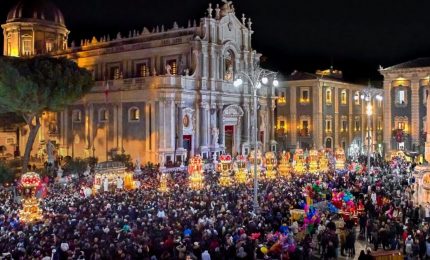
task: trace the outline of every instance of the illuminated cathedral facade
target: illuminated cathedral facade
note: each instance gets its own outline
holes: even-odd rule
[[[251,18],[237,18],[232,3],[224,3],[215,6],[209,5],[207,16],[196,22],[190,22],[184,28],[175,22],[170,28],[158,27],[150,29],[145,27],[142,31],[131,31],[126,36],[119,34],[99,37],[68,44],[68,32],[62,12],[47,1],[22,1],[12,8],[8,15],[6,23],[2,25],[4,36],[4,55],[20,57],[47,54],[57,57],[66,57],[92,72],[96,84],[92,91],[80,100],[59,113],[47,112],[43,115],[42,127],[33,148],[33,155],[42,149],[49,140],[56,144],[58,155],[85,158],[91,156],[98,157],[99,161],[108,160],[115,154],[126,153],[143,162],[157,162],[164,163],[184,161],[191,156],[199,154],[206,158],[210,158],[221,153],[248,154],[251,148],[251,126],[255,124],[259,131],[259,145],[264,150],[276,150],[274,134],[274,89],[264,86],[258,92],[259,99],[258,122],[252,122],[252,94],[250,86],[246,84],[240,88],[234,88],[233,82],[238,71],[252,69],[262,56],[253,49],[251,43],[253,33]],[[23,151],[27,132],[22,128],[15,142],[19,150]]]

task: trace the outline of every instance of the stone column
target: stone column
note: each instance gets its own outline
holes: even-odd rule
[[[274,100],[271,100],[272,103],[269,110],[269,117],[270,119],[268,127],[270,128],[270,141],[275,140],[275,125],[276,127],[275,116],[274,111],[276,107]]]
[[[297,92],[297,88],[292,86],[290,88],[290,109],[291,135],[290,133],[291,139],[291,145],[295,147],[297,143],[297,127],[300,125],[299,118],[297,118],[297,105],[299,101],[296,96]]]
[[[251,112],[249,104],[244,104],[243,106],[244,112],[243,129],[244,138],[246,143],[250,144],[250,117],[251,119],[250,112]]]
[[[386,154],[391,151],[391,141],[392,119],[393,121],[391,114],[391,101],[392,103],[391,96],[391,78],[389,78],[385,77],[384,84],[384,100],[383,98],[384,105],[384,109],[383,107],[384,113],[383,112],[384,118],[384,129],[383,133],[384,137],[384,142],[385,146],[384,149],[384,153]]]
[[[419,78],[416,76],[412,78],[411,85],[411,133],[412,141],[410,149],[412,150],[412,148],[413,144],[418,145],[419,145],[420,139],[420,129],[419,129],[421,117],[420,112],[419,106],[420,102],[419,97]]]
[[[332,123],[332,132],[334,127],[333,146],[333,148],[336,148],[341,146],[340,141],[339,130],[341,126],[340,127],[339,121],[340,123],[339,116],[339,104],[338,91],[338,87],[334,87],[334,100],[333,98],[334,104],[334,120]]]
[[[201,119],[200,130],[201,136],[200,137],[201,146],[207,147],[208,145],[208,111],[209,107],[207,103],[201,103],[200,117]]]
[[[117,121],[118,127],[118,148],[120,153],[123,153],[124,149],[123,142],[123,104],[121,101],[118,105],[118,123]]]
[[[177,105],[178,114],[177,127],[178,142],[177,147],[179,149],[183,149],[183,113],[184,103],[182,102],[178,102]]]
[[[166,127],[165,120],[165,104],[166,102],[164,98],[158,102],[158,107],[159,133],[159,150],[160,148],[164,148],[166,147],[165,128]]]
[[[219,141],[220,146],[224,146],[224,140],[225,130],[223,122],[223,104],[221,103],[220,102],[217,106],[217,111],[218,115],[217,117],[219,132],[219,138],[218,143]]]
[[[165,115],[165,130],[164,130],[166,134],[165,136],[167,143],[165,148],[169,148],[174,149],[176,138],[175,139],[176,131],[175,121],[176,117],[175,112],[175,106],[174,99],[170,97],[167,101]]]
[[[118,104],[114,104],[113,109],[113,143],[112,148],[117,150],[117,152],[120,152],[118,138],[118,121],[119,117],[118,112]]]

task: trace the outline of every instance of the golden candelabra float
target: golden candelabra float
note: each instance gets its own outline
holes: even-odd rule
[[[291,171],[290,157],[290,153],[288,152],[283,151],[278,168],[278,170],[281,176],[287,177],[290,175]]]
[[[298,148],[295,151],[293,158],[294,164],[294,172],[297,174],[304,174],[306,170],[305,166],[305,162],[304,153],[302,149]]]
[[[309,152],[309,173],[317,173],[319,169],[318,168],[318,151],[314,149],[311,149]]]
[[[258,148],[257,153],[257,157],[255,160],[255,150],[252,150],[249,155],[249,159],[250,167],[251,178],[254,178],[255,174],[254,163],[256,159],[257,163],[257,178],[259,178],[261,177],[262,159],[262,154],[260,150]]]
[[[266,176],[267,179],[275,179],[277,174],[276,165],[277,167],[277,161],[276,156],[274,152],[266,152],[265,155]]]
[[[324,173],[329,171],[329,161],[327,157],[327,155],[323,149],[322,151],[320,151],[318,155],[319,159],[318,158],[319,164],[319,171]]]
[[[231,177],[232,163],[232,159],[231,155],[227,154],[223,154],[219,156],[220,163],[218,165],[218,169],[217,169],[220,174],[219,183],[220,186],[222,186],[226,187],[231,186],[231,181],[232,183]]]
[[[190,175],[189,179],[190,183],[189,184],[191,189],[198,190],[202,189],[204,185],[203,166],[203,162],[202,158],[198,155],[191,158],[188,167],[188,172]]]
[[[167,185],[168,179],[168,175],[167,177],[166,173],[161,173],[160,176],[160,180],[159,178],[160,184],[160,185],[158,189],[158,191],[162,192],[163,193],[168,192],[169,190]]]
[[[38,173],[32,172],[27,172],[21,176],[21,183],[23,190],[23,198],[22,202],[23,208],[19,214],[20,220],[27,223],[28,222],[36,221],[42,219],[42,211],[39,205],[39,201],[35,196],[36,189],[40,183],[40,177]]]
[[[236,182],[242,184],[246,183],[248,172],[247,165],[247,161],[245,156],[243,155],[238,155],[235,160],[234,165],[235,178]]]
[[[335,151],[335,160],[336,158],[335,169],[337,170],[341,170],[345,168],[345,153],[343,149],[344,148],[337,148]]]

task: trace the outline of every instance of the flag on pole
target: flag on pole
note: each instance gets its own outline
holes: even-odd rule
[[[106,85],[104,93],[105,95],[105,103],[108,103],[109,91],[109,81],[106,81]]]

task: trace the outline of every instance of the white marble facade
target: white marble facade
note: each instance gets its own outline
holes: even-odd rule
[[[210,6],[207,11],[209,15],[185,27],[181,27],[175,22],[172,28],[156,27],[151,31],[145,27],[142,31],[131,31],[128,37],[122,37],[119,33],[112,39],[107,36],[82,41],[80,47],[72,43],[66,50],[58,50],[50,53],[55,56],[64,56],[74,60],[81,66],[91,70],[96,81],[96,85],[90,93],[80,100],[54,116],[58,126],[43,139],[49,139],[58,144],[60,154],[84,158],[90,156],[98,157],[99,161],[108,160],[112,153],[127,153],[144,163],[148,161],[164,163],[175,160],[184,160],[189,156],[200,154],[207,158],[219,153],[246,154],[250,151],[251,125],[258,125],[260,144],[264,150],[274,149],[274,89],[264,86],[259,91],[258,123],[253,119],[252,102],[252,91],[247,84],[237,89],[232,84],[237,70],[249,70],[258,62],[261,56],[250,46],[253,33],[251,19],[243,17],[237,19],[233,5],[225,2],[220,5]]]

